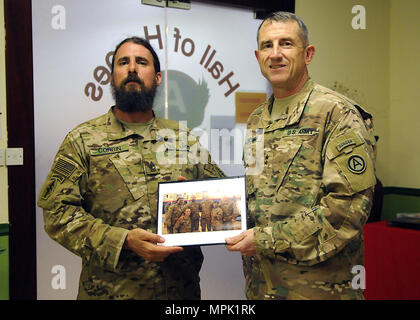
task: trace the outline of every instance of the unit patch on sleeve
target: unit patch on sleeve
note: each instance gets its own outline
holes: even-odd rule
[[[366,149],[365,142],[354,132],[349,132],[336,138],[330,142],[326,152],[327,157],[337,165],[341,174],[344,175],[349,184],[350,187],[355,193],[366,189],[376,184],[376,178],[374,170],[373,162]]]
[[[347,163],[348,167],[350,171],[356,174],[360,174],[363,173],[366,169],[366,163],[362,156],[357,155],[353,155],[348,158]]]

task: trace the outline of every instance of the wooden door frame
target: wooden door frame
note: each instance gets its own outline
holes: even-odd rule
[[[8,175],[9,237],[9,289],[11,300],[33,300],[37,298],[36,243],[35,163],[33,77],[32,32],[32,19],[31,0],[4,0],[4,8],[6,35],[6,90],[7,112],[7,142],[8,148],[24,148],[23,166],[8,166]]]

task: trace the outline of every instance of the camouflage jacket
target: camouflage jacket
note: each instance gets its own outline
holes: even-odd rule
[[[45,229],[51,238],[82,258],[82,270],[79,283],[78,299],[200,299],[199,273],[203,257],[199,247],[185,248],[183,252],[171,255],[162,263],[150,262],[128,250],[122,249],[128,231],[137,227],[156,233],[157,194],[158,182],[175,180],[181,175],[189,179],[224,176],[223,172],[213,163],[206,152],[198,153],[197,139],[191,135],[188,129],[177,122],[154,117],[148,137],[142,137],[126,128],[114,115],[111,107],[108,113],[78,126],[67,135],[59,149],[49,174],[39,196],[38,205],[43,208]],[[205,154],[208,163],[200,162],[195,158]]]
[[[174,203],[169,209],[165,215],[165,223],[169,232],[171,233],[173,232],[173,228],[175,224],[179,218],[183,213],[185,206],[186,205],[181,205],[177,203]]]
[[[205,200],[203,200],[200,205],[201,205],[202,214],[201,217],[203,219],[211,219],[212,203],[213,203],[211,200],[207,199]]]
[[[237,206],[235,201],[231,200],[221,200],[220,205],[220,207],[223,211],[223,221],[225,222],[229,221],[233,221],[238,215],[239,214]]]
[[[183,216],[179,217],[175,224],[173,228],[174,229],[174,233],[182,233],[191,232],[192,230],[192,226],[190,217],[186,217],[184,214]]]
[[[197,201],[192,201],[186,204],[186,208],[190,208],[191,210],[191,220],[199,220],[200,216],[200,203]]]
[[[277,298],[282,299],[363,299],[363,291],[352,288],[352,267],[363,264],[363,235],[362,230],[371,209],[374,187],[376,180],[374,167],[376,147],[371,116],[349,99],[331,90],[321,86],[309,79],[287,108],[286,114],[275,120],[271,120],[272,97],[256,109],[249,118],[244,157],[247,173],[247,196],[249,225],[254,228],[254,242],[257,252],[255,257],[243,259],[247,283],[246,292],[249,299]],[[247,151],[257,155],[254,159],[246,156]],[[265,152],[258,156],[258,147]]]

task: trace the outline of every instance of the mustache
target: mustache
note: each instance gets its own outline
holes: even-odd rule
[[[123,83],[124,85],[128,83],[129,82],[134,82],[138,83],[142,85],[144,85],[144,82],[139,78],[137,74],[133,73],[131,74],[129,74],[126,79],[125,79]]]

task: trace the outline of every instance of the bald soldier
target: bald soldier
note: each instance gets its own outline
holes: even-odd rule
[[[177,122],[156,117],[152,109],[156,88],[161,82],[160,64],[156,53],[147,41],[141,38],[133,37],[124,40],[116,47],[112,62],[112,87],[116,105],[110,108],[108,113],[79,125],[67,135],[59,149],[39,197],[38,205],[43,208],[45,229],[49,236],[69,250],[82,258],[82,269],[79,282],[78,299],[200,299],[199,272],[204,258],[199,247],[168,247],[156,245],[165,241],[156,234],[157,214],[157,190],[159,182],[177,180],[179,176],[189,179],[225,176],[208,156],[206,164],[196,158],[204,154],[188,152],[188,163],[169,157],[167,150],[173,150],[180,146],[186,150],[201,150],[187,128]],[[186,145],[181,145],[180,133],[188,134]]]
[[[371,208],[375,182],[375,141],[373,131],[372,116],[356,103],[338,93],[318,84],[309,77],[307,67],[313,59],[315,47],[309,44],[307,28],[301,19],[290,13],[278,12],[269,15],[262,23],[258,31],[258,48],[255,52],[262,74],[271,84],[273,95],[250,115],[247,125],[249,135],[246,140],[244,159],[247,173],[247,186],[248,222],[251,228],[238,236],[226,239],[228,250],[239,251],[244,255],[244,269],[246,280],[246,294],[249,299],[364,299],[362,290],[352,287],[352,267],[364,264],[363,228]],[[264,151],[263,156],[252,163],[252,156],[261,145]]]

